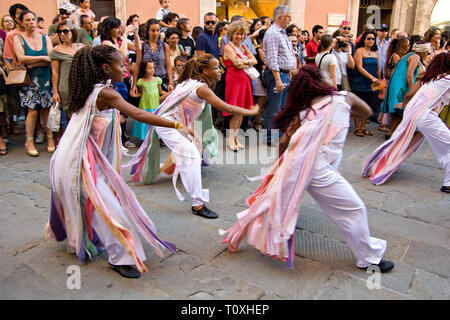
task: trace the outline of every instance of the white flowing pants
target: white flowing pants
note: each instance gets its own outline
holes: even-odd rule
[[[173,151],[176,161],[177,166],[184,188],[191,198],[192,206],[200,206],[209,201],[209,190],[205,189],[202,189],[201,170],[201,162],[202,162],[200,154],[194,143],[190,141],[178,131],[172,128],[159,127],[155,127],[157,133],[168,147]]]
[[[370,237],[366,208],[363,202],[348,181],[343,178],[331,165],[319,169],[315,169],[313,178],[307,189],[309,193],[324,211],[331,220],[337,225],[356,258],[358,267],[364,268],[380,262],[385,252],[387,244],[385,240]]]
[[[422,133],[427,141],[430,145],[436,157],[438,162],[442,165],[445,171],[444,186],[450,186],[450,131],[447,127],[439,117],[435,111],[431,111],[425,116],[419,120],[417,129]]]
[[[111,217],[130,232],[133,238],[136,251],[138,256],[141,261],[145,261],[146,257],[139,237],[134,228],[130,223],[118,200],[114,195],[102,176],[100,174],[97,179],[97,188],[103,199],[105,205]],[[117,239],[110,230],[96,210],[94,208],[94,213],[92,219],[92,227],[95,231],[108,252],[109,262],[114,265],[134,265],[135,263],[131,257],[125,250]]]

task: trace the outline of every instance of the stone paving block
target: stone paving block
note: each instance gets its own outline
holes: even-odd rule
[[[380,289],[373,288],[372,291],[367,284],[367,281],[352,277],[342,272],[336,271],[330,277],[321,287],[318,292],[314,297],[315,300],[356,300],[405,300],[409,298],[405,295],[401,295],[385,288],[382,285]]]
[[[449,233],[448,229],[444,227],[432,225],[415,220],[402,217],[380,211],[378,211],[368,208],[368,214],[369,226],[386,232],[399,235],[408,239],[412,239],[440,247],[450,249]]]
[[[338,269],[353,276],[366,280],[372,275],[356,267],[356,259],[347,244],[321,235],[303,230],[296,230],[295,235],[295,245],[296,255],[310,259],[332,268]],[[392,272],[381,275],[382,282],[384,287],[388,288],[401,293],[406,293],[409,287],[415,272],[415,267],[401,263],[399,259],[394,261],[396,266]]]
[[[408,297],[415,299],[419,299],[426,300],[424,299],[439,300],[450,300],[450,280],[434,274],[421,270],[417,270],[413,281],[411,287],[408,292]]]
[[[211,223],[207,219],[193,215],[192,213],[178,212],[171,211],[169,207],[162,209],[152,206],[152,210],[146,208],[147,204],[145,202],[143,208],[148,212],[152,212],[151,218],[157,228],[159,237],[164,240],[171,242],[176,245],[178,249],[193,255],[207,262],[225,249],[221,243],[222,239],[218,232],[218,226]],[[171,218],[168,218],[169,214]]]
[[[450,217],[448,213],[449,207],[442,204],[437,203],[431,204],[423,204],[419,203],[411,207],[406,208],[406,213],[409,218],[416,219],[423,222],[446,227],[450,229]]]
[[[215,299],[232,300],[246,299],[253,300],[263,296],[265,291],[248,281],[237,277],[236,276],[202,261],[197,258],[185,253],[180,252],[175,255],[169,257],[153,268],[151,272],[152,281],[162,288],[166,292],[170,293],[175,292],[183,299],[192,299],[199,300],[206,299],[211,300]]]
[[[131,299],[169,299],[172,297],[156,288],[153,288],[139,279],[126,279],[108,267],[107,261],[101,257],[94,257],[92,261],[86,262],[79,262],[76,255],[66,252],[65,243],[57,243],[51,240],[43,241],[37,246],[18,254],[16,258],[31,269],[40,274],[44,280],[65,294],[66,298],[83,300],[110,299],[124,300]],[[71,290],[67,288],[67,283],[69,276],[67,272],[69,266],[78,266],[80,271],[81,288]]]
[[[403,262],[408,264],[413,265],[420,269],[439,275],[446,278],[450,278],[450,250],[440,247],[435,246],[425,243],[417,241],[411,241],[411,242],[403,260]]]
[[[331,268],[313,261],[299,257],[295,257],[293,270],[287,269],[284,262],[267,257],[251,246],[246,243],[242,243],[238,252],[234,252],[226,251],[211,261],[212,264],[240,278],[251,282],[258,286],[263,288],[269,293],[274,294],[283,299],[311,299],[332,272]]]

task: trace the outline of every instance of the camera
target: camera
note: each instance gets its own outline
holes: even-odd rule
[[[337,47],[340,48],[346,48],[348,44],[347,42],[342,41],[338,41]]]

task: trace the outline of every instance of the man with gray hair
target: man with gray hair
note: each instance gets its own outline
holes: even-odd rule
[[[266,67],[263,74],[264,80],[267,90],[267,102],[263,114],[264,128],[267,129],[267,144],[271,146],[271,130],[273,127],[272,119],[279,112],[285,101],[287,94],[286,88],[289,83],[289,72],[296,67],[291,40],[289,40],[285,30],[289,25],[291,21],[291,9],[285,5],[280,5],[274,9],[273,25],[265,32],[263,43],[265,63]]]

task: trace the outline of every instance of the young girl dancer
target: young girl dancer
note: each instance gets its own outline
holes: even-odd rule
[[[440,191],[450,193],[450,130],[438,116],[441,111],[450,101],[450,53],[441,53],[433,59],[421,81],[421,86],[416,86],[405,99],[402,105],[406,105],[402,121],[390,139],[379,147],[363,161],[363,176],[369,176],[371,181],[376,185],[382,185],[398,169],[401,164],[409,158],[426,139],[430,145],[439,163],[444,167],[445,172],[444,183]],[[408,103],[408,100],[412,95],[412,99]]]
[[[148,112],[153,112],[157,110],[159,103],[160,95],[164,97],[166,92],[162,90],[162,79],[154,76],[155,69],[153,60],[149,59],[145,59],[141,64],[141,68],[140,73],[144,76],[137,81],[137,86],[140,90],[137,96],[140,97],[139,108]],[[144,140],[147,134],[148,129],[148,125],[139,121],[135,121],[133,127],[132,136],[140,138],[142,140]]]
[[[372,113],[370,107],[362,100],[350,92],[335,92],[333,88],[323,83],[316,67],[305,65],[291,81],[285,109],[278,114],[274,120],[277,128],[285,132],[280,141],[281,152],[285,150],[264,180],[259,189],[247,199],[248,209],[237,214],[238,222],[226,231],[220,230],[221,234],[229,233],[223,242],[228,244],[229,250],[236,251],[242,239],[248,236],[248,242],[266,255],[283,260],[287,260],[287,266],[293,269],[294,241],[294,233],[300,206],[300,200],[306,189],[324,211],[340,229],[357,260],[357,267],[364,269],[371,265],[377,265],[382,273],[394,268],[394,263],[382,259],[386,249],[386,241],[370,237],[366,208],[364,204],[350,184],[340,175],[337,169],[342,158],[343,147],[350,125],[350,111],[357,117],[368,118]]]
[[[202,155],[207,158],[207,154],[214,156],[217,152],[217,144],[218,138],[212,124],[210,105],[222,111],[232,114],[251,116],[257,114],[259,109],[258,105],[245,109],[226,103],[215,95],[211,89],[214,83],[220,79],[221,75],[218,60],[208,53],[195,59],[190,59],[186,64],[183,72],[179,79],[176,89],[168,96],[155,113],[168,120],[175,120],[190,128],[194,128],[194,122],[201,122],[202,141],[185,137],[175,130],[167,128],[151,128],[146,138],[133,159],[124,168],[132,167],[132,181],[139,181],[147,184],[152,182],[156,179],[160,172],[173,173],[173,184],[178,198],[183,201],[183,197],[176,187],[177,176],[180,175],[184,186],[192,201],[192,212],[198,216],[214,219],[219,217],[216,213],[207,208],[204,204],[209,201],[209,193],[207,189],[202,189],[201,173]],[[172,152],[165,164],[160,169],[160,157],[159,146],[158,135]]]
[[[123,55],[114,47],[102,45],[92,48],[83,48],[76,53],[71,68],[69,79],[70,86],[69,107],[73,115],[56,151],[50,162],[51,198],[51,212],[49,222],[46,227],[46,235],[61,241],[67,238],[68,251],[76,253],[80,261],[97,254],[99,250],[107,249],[110,267],[124,276],[136,278],[147,269],[143,263],[145,256],[139,237],[129,220],[133,222],[144,237],[153,247],[158,254],[162,257],[161,245],[175,253],[175,246],[159,239],[154,225],[137,201],[134,194],[121,177],[121,139],[119,111],[124,113],[142,122],[165,127],[180,128],[178,123],[139,109],[128,103],[110,86],[111,81],[121,82],[125,73]],[[193,134],[192,130],[185,129],[184,134]]]

